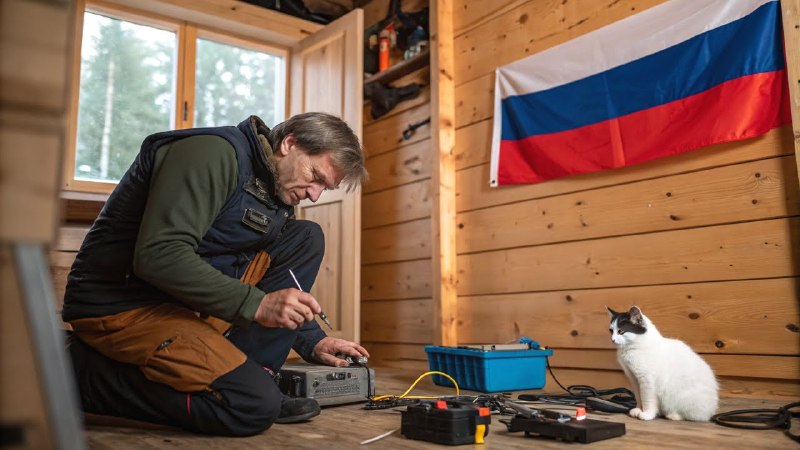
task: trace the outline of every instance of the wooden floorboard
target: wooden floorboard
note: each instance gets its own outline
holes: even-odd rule
[[[437,444],[406,439],[399,432],[401,415],[399,410],[365,411],[360,404],[324,408],[321,415],[306,423],[287,425],[276,425],[260,435],[246,438],[228,438],[197,435],[166,427],[89,415],[87,419],[86,433],[90,448],[114,450],[131,448],[144,449],[171,449],[175,448],[215,450],[261,449],[270,448],[293,449],[349,449],[356,448],[401,449],[423,449],[444,448]],[[623,437],[592,443],[591,449],[646,448],[695,449],[702,448],[789,448],[796,445],[781,431],[773,429],[760,431],[726,428],[710,423],[675,422],[662,419],[644,422],[619,414],[605,415],[590,412],[588,418],[626,423],[627,434]],[[483,449],[558,449],[570,444],[539,438],[525,438],[522,433],[511,433],[493,416],[489,434]],[[390,368],[377,368],[377,394],[402,394],[420,373]],[[720,411],[748,408],[775,408],[787,403],[779,400],[764,400],[725,398],[721,402]],[[436,386],[426,377],[411,394],[430,394],[453,395],[453,389]],[[360,442],[394,429],[398,431],[383,439],[361,447]]]

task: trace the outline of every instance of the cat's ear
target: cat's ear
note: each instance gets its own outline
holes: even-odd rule
[[[607,312],[608,310],[609,317],[613,319],[614,316],[618,315],[618,313],[612,309],[607,306],[606,305]]]
[[[642,326],[643,326],[643,315],[640,309],[636,306],[632,306],[629,311],[629,314],[631,318],[631,322],[637,325]]]

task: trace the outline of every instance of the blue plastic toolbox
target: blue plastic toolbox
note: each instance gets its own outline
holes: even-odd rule
[[[531,349],[515,350],[494,350],[488,351],[477,349],[459,347],[425,346],[430,370],[444,372],[455,379],[460,388],[488,393],[544,388],[545,382],[546,358],[552,355],[552,349],[538,349],[539,345],[534,342]],[[453,386],[452,382],[440,375],[433,375],[434,384],[445,386]]]

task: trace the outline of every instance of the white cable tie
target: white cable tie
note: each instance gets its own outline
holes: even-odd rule
[[[372,438],[365,440],[360,443],[362,445],[368,444],[379,440],[384,438],[399,430],[398,428],[392,430]]]

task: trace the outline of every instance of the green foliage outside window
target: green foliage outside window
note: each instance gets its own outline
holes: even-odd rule
[[[283,60],[276,56],[198,38],[197,48],[195,103],[195,124],[200,127],[238,124],[242,120],[252,114],[259,115],[269,127],[282,121],[284,117],[282,82]]]
[[[174,33],[93,14],[86,12],[82,56],[78,122],[78,135],[75,166],[75,178],[99,181],[118,181],[135,157],[144,137],[155,132],[169,129],[172,124],[174,97],[176,38]]]

